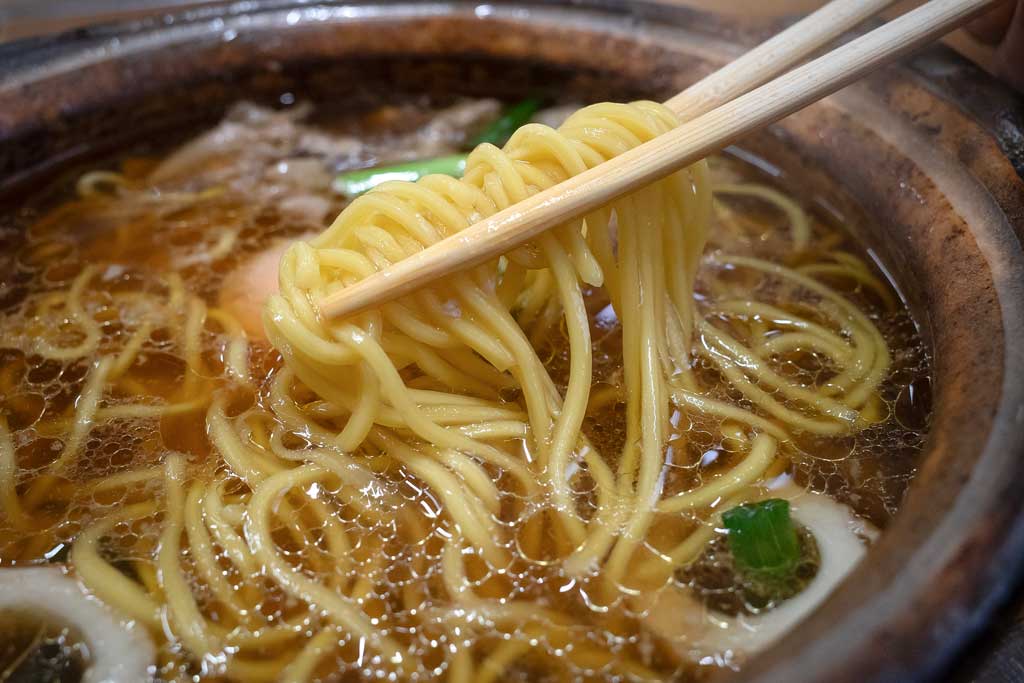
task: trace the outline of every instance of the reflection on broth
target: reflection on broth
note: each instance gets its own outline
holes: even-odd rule
[[[161,680],[696,680],[719,667],[735,667],[799,620],[843,578],[895,512],[922,445],[929,412],[928,356],[900,296],[838,219],[733,155],[709,160],[714,194],[707,243],[695,277],[692,320],[668,303],[681,331],[655,334],[659,356],[686,360],[664,374],[665,407],[643,407],[616,297],[629,297],[628,258],[629,241],[630,213],[612,215],[607,258],[621,260],[619,284],[581,285],[592,359],[578,433],[555,435],[578,384],[571,347],[580,337],[564,315],[566,299],[538,252],[515,254],[466,281],[508,309],[525,354],[540,359],[532,376],[490,325],[486,307],[468,307],[463,289],[440,302],[445,321],[410,309],[359,321],[380,343],[417,415],[444,439],[427,439],[369,362],[317,363],[349,353],[339,336],[312,340],[268,313],[270,345],[260,318],[264,296],[276,289],[278,257],[292,240],[313,238],[347,203],[330,186],[337,171],[455,153],[501,109],[492,99],[436,103],[409,99],[313,126],[303,106],[279,112],[241,103],[216,127],[167,155],[133,155],[77,176],[69,195],[56,186],[25,207],[3,232],[0,349],[0,633],[16,633],[0,651],[0,671],[67,671],[74,681],[98,653],[83,649],[66,623],[29,620],[13,596],[23,567],[53,564],[66,570],[34,579],[93,596],[155,646],[155,677]],[[788,499],[799,559],[790,576],[766,580],[740,547],[740,510],[750,512],[750,534],[771,499]],[[297,287],[348,267],[356,258],[322,237],[316,278],[291,251],[281,282]],[[652,501],[645,498],[638,414],[663,410]],[[346,248],[370,261],[410,246],[359,226]],[[698,169],[676,179],[696,206],[706,182]],[[302,297],[284,292],[291,312]],[[554,426],[539,435],[540,413]]]

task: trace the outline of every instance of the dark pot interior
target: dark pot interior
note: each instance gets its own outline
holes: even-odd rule
[[[1022,108],[980,73],[937,48],[900,67],[885,70],[745,141],[744,146],[775,163],[802,194],[815,193],[851,216],[860,235],[888,267],[922,326],[934,357],[934,413],[925,459],[897,518],[864,562],[822,608],[777,646],[748,664],[737,680],[822,681],[910,680],[933,675],[980,626],[1013,585],[1024,553],[1024,501],[1018,493],[1024,481],[1024,257],[1019,240],[1024,223]],[[237,98],[274,101],[283,92],[337,106],[353,106],[379,92],[416,92],[514,96],[539,92],[582,101],[665,97],[705,74],[774,27],[742,26],[713,16],[641,3],[563,2],[528,4],[289,4],[255,1],[124,25],[115,25],[0,47],[0,196],[14,202],[23,189],[63,165],[215,120]]]

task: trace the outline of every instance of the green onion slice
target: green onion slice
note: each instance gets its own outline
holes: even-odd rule
[[[530,121],[533,116],[540,107],[540,100],[533,98],[528,98],[506,109],[503,114],[467,143],[467,149],[472,149],[481,144],[488,143],[498,146],[504,145],[516,130]]]
[[[439,174],[460,177],[465,169],[466,155],[459,154],[392,165],[352,171],[340,174],[333,180],[333,188],[338,192],[348,197],[355,197],[385,182],[400,180],[413,182],[426,175]]]
[[[413,182],[424,176],[432,174],[442,174],[460,178],[465,171],[466,157],[465,153],[386,166],[364,169],[339,174],[333,181],[333,189],[343,195],[352,199],[383,183],[398,180]],[[503,145],[516,130],[529,121],[540,106],[540,100],[531,98],[522,101],[510,107],[496,120],[489,125],[478,135],[469,141],[466,148],[470,150],[485,142],[499,146]]]
[[[801,546],[797,530],[790,516],[789,502],[781,499],[770,499],[741,505],[724,512],[722,518],[728,533],[728,542],[738,569],[747,574],[762,578],[787,579],[801,562]]]

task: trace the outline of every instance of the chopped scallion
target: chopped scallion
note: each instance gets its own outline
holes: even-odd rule
[[[441,174],[460,177],[465,170],[466,156],[460,154],[422,160],[387,166],[364,169],[342,173],[334,179],[333,186],[336,191],[348,197],[355,197],[383,183],[396,180],[415,181],[424,176],[434,174]]]
[[[789,502],[781,499],[769,499],[753,503],[743,504],[727,511],[721,516],[729,533],[728,537],[729,545],[738,569],[752,578],[771,579],[788,579],[801,562],[801,545],[797,530],[790,516]]]
[[[340,174],[334,179],[333,188],[342,195],[353,198],[385,182],[396,180],[415,181],[424,176],[432,174],[440,174],[461,177],[465,169],[467,155],[460,154],[347,172]],[[503,114],[467,143],[466,149],[470,150],[485,142],[500,146],[504,144],[517,129],[529,121],[540,105],[540,101],[535,99],[526,99],[508,108]]]
[[[468,142],[467,149],[472,149],[481,144],[488,143],[498,146],[504,145],[516,130],[529,122],[540,106],[540,100],[531,98],[522,101],[506,109],[501,116]]]

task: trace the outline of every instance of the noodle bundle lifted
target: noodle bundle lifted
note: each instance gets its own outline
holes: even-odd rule
[[[849,340],[818,326],[812,343],[829,346],[842,362],[857,352],[857,341],[868,346],[840,382],[821,392],[791,386],[724,331],[695,320],[694,283],[711,213],[711,190],[704,161],[540,238],[537,243],[354,320],[324,321],[314,302],[531,195],[642,143],[678,124],[670,110],[653,102],[592,105],[572,115],[557,131],[537,123],[520,128],[503,149],[483,144],[470,155],[463,179],[431,175],[415,183],[391,182],[354,201],[320,237],[290,247],[281,265],[281,294],[272,298],[264,315],[268,334],[299,381],[318,395],[335,422],[320,444],[394,460],[436,489],[457,528],[449,542],[459,557],[467,546],[494,570],[505,570],[510,562],[503,522],[517,525],[541,511],[545,519],[541,533],[569,552],[560,562],[566,578],[598,574],[615,589],[643,555],[638,552],[657,514],[705,507],[759,480],[772,465],[786,426],[761,427],[759,416],[709,399],[693,372],[691,354],[697,326],[710,355],[723,357],[722,372],[755,403],[779,418],[832,433],[857,428],[860,410],[888,369],[888,351],[875,328],[846,303],[850,326],[864,323],[863,339]],[[738,420],[737,438],[749,444],[747,457],[730,472],[697,489],[665,495],[661,485],[672,404]],[[603,287],[621,321],[626,435],[622,452],[602,453],[581,432],[592,388],[591,340],[582,287]],[[555,385],[521,323],[543,309],[560,311],[569,342],[569,375],[564,391]],[[515,518],[501,519],[502,502],[487,480],[503,476],[517,496]],[[810,416],[783,407],[758,385],[762,382],[803,402]],[[599,504],[584,515],[574,490],[587,478]],[[529,458],[501,446],[510,436],[526,435]],[[526,412],[521,417],[496,400],[511,391]],[[843,308],[842,299],[811,283]]]
[[[520,128],[503,150],[484,144],[471,153],[463,179],[431,175],[415,183],[391,183],[355,200],[323,234],[308,244],[297,243],[288,250],[281,265],[281,295],[270,300],[264,321],[269,335],[294,374],[341,416],[344,426],[331,442],[349,453],[367,445],[415,469],[418,460],[444,465],[444,478],[472,472],[483,480],[492,476],[478,468],[485,463],[502,471],[533,504],[550,504],[555,526],[577,550],[568,562],[578,572],[593,569],[614,544],[615,579],[620,577],[634,545],[642,538],[659,495],[655,489],[667,432],[670,385],[694,389],[688,354],[693,333],[693,282],[706,235],[711,199],[705,163],[675,174],[580,221],[543,236],[536,244],[464,274],[457,274],[429,290],[353,321],[323,322],[314,305],[318,299],[552,185],[654,137],[675,125],[674,116],[661,104],[640,103],[591,105],[570,117],[557,131],[537,123]],[[588,527],[577,508],[569,475],[587,452],[600,469],[612,463],[582,438],[581,429],[591,391],[591,342],[582,286],[604,286],[621,318],[628,421],[627,447],[613,458],[621,464],[615,475],[622,492],[615,496],[614,517]],[[563,396],[513,313],[539,311],[553,305],[560,307],[569,336],[570,372]],[[508,560],[492,546],[499,535],[486,518],[459,525],[472,546],[490,551],[497,570]],[[524,434],[530,443],[531,460],[504,450],[498,441]],[[526,419],[497,402],[500,391],[516,393]],[[467,490],[459,494],[474,516],[486,509],[485,502]]]

